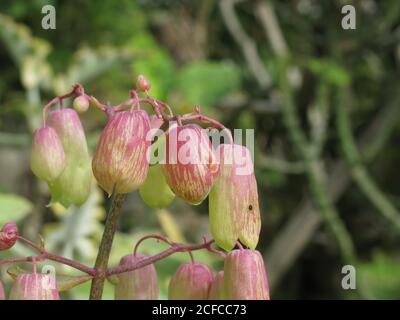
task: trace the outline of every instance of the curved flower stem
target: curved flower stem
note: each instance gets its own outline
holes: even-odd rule
[[[121,211],[122,206],[126,198],[126,194],[115,194],[113,198],[111,206],[107,215],[102,239],[100,245],[95,265],[96,274],[92,282],[90,294],[90,300],[100,300],[102,296],[104,284],[108,263],[113,241],[117,226],[117,224]]]
[[[48,110],[53,106],[58,103],[59,103],[61,108],[63,108],[64,107],[63,102],[64,99],[82,94],[83,94],[84,90],[82,86],[79,84],[75,84],[73,87],[72,91],[64,95],[53,98],[50,102],[46,104],[42,111],[42,126],[46,128],[46,115]]]
[[[108,269],[106,273],[107,276],[118,274],[135,270],[151,264],[158,261],[163,259],[175,253],[180,252],[186,252],[198,250],[203,249],[209,249],[214,242],[214,239],[200,244],[188,245],[175,243],[169,248],[156,255],[141,260],[136,263],[127,265],[123,265]]]
[[[175,243],[171,241],[165,237],[161,235],[154,234],[150,234],[143,237],[137,242],[134,248],[133,254],[136,255],[139,246],[144,240],[149,239],[157,239],[158,241],[162,241],[166,243],[171,246],[175,245],[173,244]]]
[[[67,265],[81,271],[93,276],[97,273],[95,269],[75,261],[70,259],[47,252],[44,247],[40,246],[29,240],[21,236],[18,236],[18,240],[22,241],[27,245],[38,251],[40,255],[36,257],[36,260],[51,260],[62,264]],[[14,261],[4,262],[7,263],[26,262],[31,261],[31,257],[22,258],[21,257],[21,261]],[[3,264],[4,260],[0,260],[0,264]],[[22,260],[23,259],[29,259],[27,260]]]
[[[92,276],[96,276],[96,271],[95,269],[70,259],[66,258],[47,252],[44,247],[40,246],[29,240],[21,236],[18,236],[18,240],[38,251],[40,254],[34,257],[27,257],[12,259],[4,259],[0,260],[0,265],[17,263],[24,262],[30,262],[46,260],[51,260],[69,266],[86,273]]]

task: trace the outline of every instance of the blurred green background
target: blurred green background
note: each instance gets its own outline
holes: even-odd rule
[[[95,186],[87,203],[80,208],[45,207],[49,200],[47,186],[35,178],[28,167],[32,131],[39,126],[41,107],[54,96],[66,93],[76,81],[82,83],[88,93],[115,104],[127,98],[138,74],[144,74],[152,83],[151,95],[169,103],[177,113],[191,112],[198,103],[206,115],[216,118],[230,128],[255,129],[255,162],[263,224],[258,250],[264,255],[269,275],[272,298],[293,299],[350,299],[357,298],[400,299],[400,186],[399,182],[400,140],[400,0],[377,1],[299,0],[282,1],[180,0],[97,1],[1,0],[0,5],[0,225],[9,220],[17,221],[23,234],[34,241],[43,236],[50,251],[93,264],[101,235],[105,212],[111,201]],[[208,233],[208,201],[194,208],[177,199],[165,210],[155,211],[145,206],[138,194],[129,194],[113,248],[111,263],[116,264],[121,256],[130,253],[137,238],[147,233],[162,233],[177,241],[198,242]],[[81,116],[92,152],[105,121],[104,116],[95,109]],[[168,279],[180,263],[188,261],[188,254],[178,254],[156,264],[160,278],[161,298],[165,298]],[[357,290],[344,290],[341,285],[343,265],[354,264],[357,274]],[[343,30],[341,7],[350,3],[356,8],[356,30]],[[56,10],[56,30],[42,30],[42,6],[52,4]],[[196,252],[196,258],[209,264],[217,271],[223,267],[220,258],[206,252]],[[85,284],[63,294],[65,299],[87,299],[89,285]],[[146,240],[140,250],[150,255],[165,249],[165,245]],[[18,244],[9,252],[0,254],[0,258],[33,254]],[[104,298],[113,298],[112,286],[108,283]],[[72,270],[57,266],[60,273],[75,274]],[[9,287],[10,279],[2,269],[2,279]]]

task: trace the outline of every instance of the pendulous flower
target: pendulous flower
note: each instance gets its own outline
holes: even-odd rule
[[[157,164],[150,167],[148,173],[147,177],[143,185],[139,189],[139,193],[142,199],[149,207],[156,208],[163,208],[170,204],[175,197],[175,194],[171,190],[166,181],[159,164]]]
[[[31,274],[22,274],[18,275],[11,289],[9,299],[12,300],[60,300],[60,296],[56,287],[56,283],[54,275],[46,274],[33,273]]]
[[[204,129],[197,125],[190,124],[181,126],[172,125],[168,130],[166,137],[166,157],[165,162],[161,166],[167,182],[171,189],[177,196],[194,205],[199,204],[206,198],[209,193],[213,183],[219,173],[219,166],[216,160],[212,145]]]
[[[151,141],[148,136],[150,127],[148,114],[143,110],[133,110],[120,112],[110,118],[102,133],[94,154],[92,162],[93,173],[101,187],[110,195],[114,192],[122,194],[131,192],[137,190],[145,181],[147,174],[149,165],[147,157]]]
[[[173,300],[207,300],[213,277],[212,272],[209,267],[204,264],[195,262],[183,264],[179,267],[171,279],[169,284],[168,293],[168,299]]]
[[[224,271],[219,271],[219,272],[215,274],[211,285],[209,293],[208,300],[223,300],[226,298],[224,286]]]
[[[1,281],[0,282],[0,301],[3,300],[5,300],[5,294],[3,285]]]
[[[270,300],[268,281],[263,259],[259,252],[248,249],[237,249],[228,253],[225,259],[224,266],[224,284],[226,299],[231,300]]]
[[[219,155],[220,163],[220,176],[215,182],[211,190],[209,197],[209,209],[211,233],[217,244],[225,250],[231,250],[238,239],[247,246],[254,249],[258,242],[261,225],[260,213],[258,201],[258,197],[257,184],[253,168],[253,164],[249,150],[243,146],[235,144],[221,144],[216,150],[217,158]]]
[[[78,115],[75,110],[68,108],[53,111],[49,114],[48,125],[56,131],[62,143],[65,154],[65,167],[60,176],[48,184],[52,195],[52,202],[60,202],[63,206],[68,207],[72,204],[79,206],[83,204],[89,196],[92,179],[92,174],[90,166],[90,161],[85,134]]]
[[[154,265],[151,264],[144,267],[131,271],[119,274],[117,282],[115,286],[115,300],[153,300],[157,299],[159,291],[158,285],[157,274]],[[120,265],[132,265],[146,258],[146,255],[138,254],[132,254],[121,258]]]
[[[39,178],[48,182],[54,181],[61,174],[65,167],[65,155],[63,146],[59,137],[54,129],[50,127],[44,127],[36,130],[33,138],[31,156],[30,164],[33,172]]]

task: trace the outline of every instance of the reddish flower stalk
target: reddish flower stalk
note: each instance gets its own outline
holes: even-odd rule
[[[44,248],[21,236],[18,236],[18,240],[22,241],[27,245],[38,251],[40,255],[33,257],[28,257],[12,259],[6,259],[0,260],[0,265],[7,264],[17,263],[22,262],[30,262],[46,260],[51,260],[59,263],[64,264],[86,273],[90,275],[95,276],[97,272],[96,269],[92,268],[80,263],[70,259],[47,252]]]
[[[147,258],[137,262],[137,263],[130,265],[126,265],[114,267],[107,270],[107,276],[109,276],[126,272],[135,270],[136,269],[141,268],[148,265],[163,259],[175,253],[180,252],[185,252],[194,251],[202,249],[206,249],[212,252],[214,251],[210,250],[211,246],[214,242],[214,240],[212,240],[199,244],[187,245],[176,243],[173,244],[170,248],[165,250],[158,254]]]

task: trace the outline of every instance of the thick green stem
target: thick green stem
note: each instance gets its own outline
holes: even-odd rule
[[[107,271],[108,263],[113,241],[122,207],[126,197],[126,195],[116,194],[113,198],[111,206],[107,215],[103,235],[99,249],[95,265],[96,275],[92,281],[91,289],[90,294],[90,300],[100,300],[102,297],[103,289]]]

